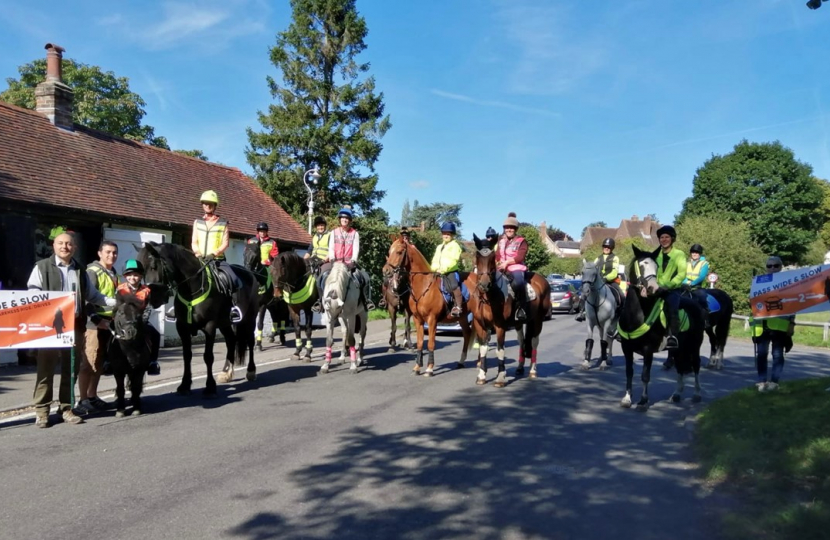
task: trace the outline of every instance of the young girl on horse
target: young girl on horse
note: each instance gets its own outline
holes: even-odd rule
[[[158,362],[158,357],[160,345],[160,334],[149,322],[153,309],[149,301],[151,291],[149,287],[142,283],[144,272],[144,268],[140,261],[133,259],[126,261],[123,274],[126,282],[120,284],[116,290],[116,295],[125,295],[132,294],[143,303],[143,321],[145,325],[145,331],[150,343],[150,363],[147,372],[148,375],[160,375],[160,366]]]

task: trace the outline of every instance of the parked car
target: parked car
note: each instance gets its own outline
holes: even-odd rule
[[[581,279],[573,279],[569,280],[565,280],[566,282],[571,284],[575,288],[577,296],[577,298],[581,298],[582,290],[582,285],[583,283]]]
[[[443,333],[461,333],[462,329],[459,322],[438,322],[436,329],[436,333],[440,332]],[[472,322],[473,314],[468,312],[467,317],[468,322],[472,327]],[[424,330],[427,331],[429,326],[424,322]]]
[[[578,301],[577,291],[572,283],[565,281],[556,281],[551,284],[551,307],[552,311],[564,311],[570,313],[575,313]]]
[[[550,282],[556,281],[560,281],[564,279],[564,276],[560,274],[549,274],[547,277],[547,281]]]

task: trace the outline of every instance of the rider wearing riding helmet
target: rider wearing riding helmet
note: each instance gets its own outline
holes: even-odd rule
[[[387,308],[386,296],[386,292],[388,287],[389,281],[389,277],[384,274],[382,281],[382,291],[381,298],[379,302],[378,307],[383,308]],[[403,242],[407,245],[411,244],[410,232],[407,226],[402,226],[400,230],[400,237]]]
[[[528,267],[524,264],[528,246],[526,240],[522,237],[517,235],[519,224],[515,213],[510,212],[503,225],[504,234],[499,241],[496,256],[497,269],[503,272],[512,283],[514,293],[517,306],[515,313],[516,321],[522,321],[526,319],[527,307],[525,273]]]
[[[331,232],[327,231],[327,220],[322,216],[317,216],[314,220],[315,233],[304,257],[311,260],[311,266],[316,275],[316,285],[319,295],[322,296],[324,285],[324,281],[323,276],[329,272],[331,268],[331,262],[329,254],[329,247]]]
[[[269,228],[267,222],[259,222],[256,227],[257,235],[248,239],[247,244],[252,245],[259,245],[260,261],[263,266],[270,266],[272,262],[279,252],[276,240],[269,237]]]
[[[342,261],[352,273],[356,273],[361,286],[362,301],[368,311],[376,308],[371,299],[371,292],[370,279],[367,273],[363,270],[358,269],[357,265],[360,248],[360,234],[352,227],[353,213],[349,206],[345,206],[338,213],[339,226],[333,230],[329,237],[329,256],[332,261]],[[317,301],[312,308],[319,311],[321,307],[322,289]],[[321,280],[324,285],[328,272],[322,272]]]
[[[703,255],[703,247],[699,244],[693,244],[690,248],[690,258],[687,263],[686,272],[686,277],[683,281],[682,285],[690,289],[693,296],[698,302],[708,315],[709,310],[708,305],[707,294],[705,288],[706,279],[710,269],[708,260]]]
[[[451,222],[446,222],[441,225],[442,242],[436,249],[431,264],[431,271],[441,274],[446,289],[453,295],[454,305],[450,313],[451,317],[460,317],[463,301],[457,274],[463,249],[460,244],[455,238],[457,231],[455,224]]]
[[[126,260],[123,273],[125,281],[116,288],[116,295],[133,295],[141,302],[143,311],[142,316],[146,335],[150,345],[150,363],[147,371],[147,375],[160,375],[160,367],[158,359],[161,338],[157,329],[149,323],[154,308],[150,303],[151,290],[147,285],[143,284],[144,268],[141,262],[134,259]]]
[[[492,249],[496,249],[498,244],[499,236],[498,232],[494,228],[490,227],[486,230],[485,238],[489,243],[492,247]]]
[[[685,253],[673,246],[676,239],[676,230],[671,225],[664,225],[657,230],[656,234],[660,244],[660,252],[656,258],[657,270],[658,295],[664,299],[669,332],[666,343],[666,349],[678,349],[678,336],[680,332],[679,315],[679,310],[683,301],[680,292],[681,286],[686,276],[686,260]]]
[[[617,291],[621,300],[625,297],[619,284],[621,280],[618,271],[620,261],[617,255],[613,253],[615,246],[615,239],[608,237],[603,240],[602,245],[602,254],[595,259],[594,263],[597,267],[601,276],[609,286]],[[580,297],[579,306],[580,311],[576,318],[577,321],[584,321],[585,317],[584,298]]]

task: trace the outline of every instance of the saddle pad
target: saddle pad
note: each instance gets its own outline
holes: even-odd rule
[[[469,291],[463,281],[461,281],[458,272],[455,273],[457,279],[458,279],[461,290],[462,297],[465,302],[469,300]],[[451,293],[447,291],[445,286],[445,282],[443,278],[440,278],[440,284],[441,292],[445,300],[445,302],[450,303],[452,299]]]
[[[526,285],[526,294],[527,300],[532,302],[532,301],[536,300],[537,296],[536,291],[529,282]]]
[[[710,294],[707,294],[707,298],[709,310],[710,313],[714,313],[720,310],[721,308],[720,304],[715,297]]]

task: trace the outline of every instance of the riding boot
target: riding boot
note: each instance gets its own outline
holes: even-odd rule
[[[673,313],[669,309],[667,315],[669,330],[669,334],[666,341],[666,349],[669,350],[677,349],[679,346],[678,338],[679,332],[679,313]]]
[[[575,319],[579,322],[581,322],[586,321],[584,300],[580,297],[578,308],[578,313]]]
[[[451,311],[450,315],[453,317],[460,317],[462,309],[463,304],[463,300],[461,290],[459,286],[452,292],[454,299],[454,305]]]
[[[312,312],[317,313],[322,313],[322,299],[324,290],[325,280],[328,275],[321,272],[316,281],[317,291],[318,295],[317,299],[311,308]]]
[[[514,300],[515,298],[516,306],[515,317],[516,321],[522,321],[526,320],[527,316],[527,304],[526,297],[527,295],[525,290],[516,290]]]
[[[364,276],[365,282],[361,285],[367,312],[376,309],[376,307],[371,298],[371,285],[369,280],[365,278],[369,276]]]

